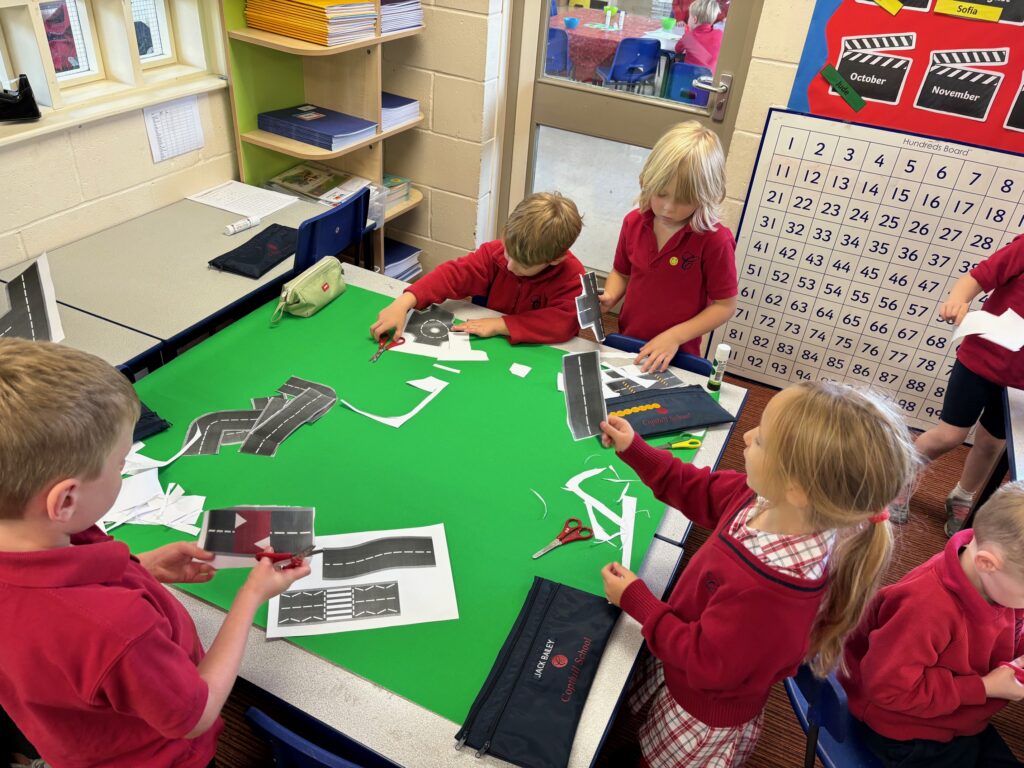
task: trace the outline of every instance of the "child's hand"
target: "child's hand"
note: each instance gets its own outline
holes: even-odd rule
[[[605,566],[601,572],[604,584],[604,590],[609,602],[616,606],[620,606],[621,596],[628,586],[638,579],[637,575],[618,563],[612,562]]]
[[[662,372],[667,370],[672,359],[678,351],[680,344],[669,333],[665,332],[656,336],[642,347],[634,361],[634,364],[641,364],[641,372],[657,371]]]
[[[202,583],[210,581],[217,570],[205,562],[196,562],[213,560],[214,554],[203,549],[193,542],[178,541],[138,555],[138,561],[161,583]]]
[[[1018,701],[1024,698],[1024,685],[1018,682],[1013,669],[1003,666],[998,666],[982,678],[985,689],[986,697],[991,698]]]
[[[277,568],[269,558],[261,558],[252,570],[242,588],[250,592],[260,604],[264,602],[286,590],[296,581],[308,575],[311,570],[308,562],[304,562],[299,566],[288,568]]]
[[[415,298],[409,293],[404,293],[379,313],[376,322],[370,326],[370,336],[376,341],[393,329],[395,339],[401,337],[404,330],[409,310],[415,307]]]
[[[507,326],[503,318],[500,317],[496,318],[487,318],[467,321],[464,323],[452,326],[452,330],[456,332],[465,332],[483,338],[501,335],[507,336],[509,333]]]
[[[599,296],[599,300],[600,308],[602,313],[609,313],[618,302],[622,296],[617,296],[604,291]]]
[[[632,442],[635,434],[631,425],[622,417],[610,415],[607,421],[601,421],[600,426],[603,433],[601,437],[602,444],[605,448],[614,445],[616,452],[621,452],[627,449]]]
[[[953,300],[949,300],[942,304],[939,309],[939,315],[941,319],[959,326],[969,309],[969,304]]]

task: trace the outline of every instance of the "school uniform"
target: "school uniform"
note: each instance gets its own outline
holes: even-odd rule
[[[835,532],[793,536],[758,531],[748,525],[758,506],[743,473],[696,468],[675,459],[669,452],[652,448],[638,436],[621,456],[660,500],[682,511],[697,524],[714,530],[706,543],[695,553],[666,603],[658,599],[640,579],[623,592],[620,606],[642,625],[642,633],[655,660],[648,663],[629,701],[634,711],[651,706],[639,739],[646,763],[653,767],[683,765],[740,765],[753,750],[761,725],[762,712],[773,684],[794,673],[808,652],[810,631],[827,588],[827,563]]]
[[[983,738],[987,743],[993,734],[985,732],[991,718],[1009,702],[986,697],[982,677],[1004,662],[1013,660],[1024,652],[1021,628],[1024,623],[1024,611],[989,603],[969,581],[960,563],[960,550],[973,541],[972,529],[957,532],[939,553],[875,596],[858,628],[849,636],[844,653],[847,672],[841,675],[851,713],[871,730],[866,740],[881,756],[906,761],[905,765],[973,765],[974,761],[963,761],[963,749],[976,752],[981,745],[970,743]],[[951,762],[944,759],[945,752],[956,756]]]
[[[709,24],[695,26],[690,29],[680,38],[675,47],[675,53],[685,55],[684,63],[708,68],[714,71],[723,39],[723,31]]]
[[[1006,387],[1024,388],[1024,351],[1012,352],[983,338],[980,334],[971,334],[962,340],[957,351],[957,359],[949,379],[940,418],[946,423],[967,429],[979,421],[992,436],[1000,439],[1005,439],[1003,391]],[[1008,308],[1024,316],[1024,235],[1018,235],[1011,243],[978,264],[969,273],[989,295],[984,305],[984,311],[1000,316]]]
[[[654,232],[654,211],[634,209],[624,218],[613,263],[614,270],[629,279],[619,319],[620,332],[625,335],[648,340],[672,327],[695,317],[713,301],[733,298],[738,292],[735,258],[735,241],[729,229],[720,224],[713,232],[696,233],[688,224],[670,238],[659,251]],[[700,356],[700,337],[682,344],[680,350]]]
[[[474,296],[485,296],[488,308],[504,313],[510,343],[561,343],[576,335],[579,330],[575,300],[582,292],[580,277],[586,270],[572,253],[567,251],[562,262],[550,265],[533,277],[518,277],[508,270],[504,244],[500,239],[486,243],[464,257],[443,263],[406,290],[415,296],[417,310],[446,300]]]
[[[0,639],[0,704],[45,760],[57,768],[107,768],[152,767],[199,768],[212,762],[222,720],[195,739],[184,738],[199,722],[208,698],[208,688],[196,669],[204,653],[191,618],[178,600],[131,556],[127,547],[94,527],[72,538],[72,546],[33,552],[0,552],[0,613],[10,619]]]

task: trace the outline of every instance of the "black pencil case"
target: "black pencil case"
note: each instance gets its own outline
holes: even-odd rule
[[[650,389],[632,394],[624,394],[606,401],[608,415],[618,415],[629,422],[638,435],[644,437],[675,433],[690,429],[734,422],[735,417],[718,404],[703,388],[697,385],[662,389]]]
[[[531,590],[483,686],[456,736],[459,750],[465,745],[477,750],[477,756],[489,754],[524,768],[562,768],[567,765],[577,726],[607,640],[620,611],[604,598],[535,576]]]
[[[295,253],[297,240],[297,229],[274,223],[270,225],[245,243],[209,261],[210,266],[228,272],[257,279]]]

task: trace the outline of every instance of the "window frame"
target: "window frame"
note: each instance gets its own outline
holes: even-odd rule
[[[47,2],[52,2],[68,4],[75,3],[82,33],[83,41],[93,67],[83,72],[54,72],[58,87],[61,91],[67,91],[78,87],[107,79],[103,53],[98,39],[93,10],[92,0],[43,0],[37,5],[41,19],[45,23],[43,16],[43,5]],[[52,54],[48,44],[46,54],[49,55],[52,64]]]
[[[153,54],[147,55],[139,54],[140,67],[144,70],[150,70],[159,67],[178,63],[177,31],[173,5],[167,0],[152,0],[158,20],[162,22],[162,27],[165,32],[161,37],[167,50],[162,54]]]

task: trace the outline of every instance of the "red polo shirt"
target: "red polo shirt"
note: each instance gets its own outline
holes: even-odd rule
[[[969,272],[989,295],[984,305],[984,311],[1000,316],[1006,309],[1012,309],[1019,315],[1024,316],[1024,235],[1018,235],[1010,244],[993,254]],[[971,371],[998,385],[1019,388],[1024,387],[1024,349],[1015,353],[984,339],[979,335],[969,335],[963,339],[957,352],[957,359]]]
[[[647,340],[672,327],[695,317],[713,301],[735,297],[738,291],[735,259],[735,241],[730,230],[721,224],[712,232],[696,233],[687,225],[671,237],[659,252],[653,226],[654,212],[635,209],[624,218],[614,259],[614,270],[630,279],[619,319],[620,332],[626,335]],[[700,337],[681,345],[681,350],[699,356]]]
[[[94,527],[73,538],[73,546],[34,552],[0,552],[0,614],[8,619],[0,638],[0,704],[46,761],[57,768],[205,767],[214,757],[222,720],[194,740],[184,738],[197,724],[207,703],[208,689],[196,668],[204,653],[192,620],[179,601],[132,558],[126,545],[106,536]]]

